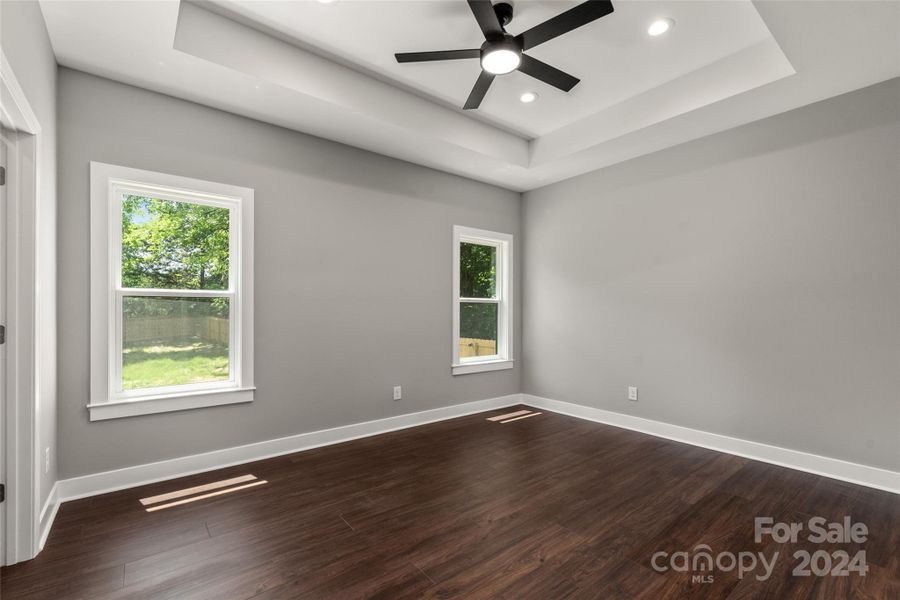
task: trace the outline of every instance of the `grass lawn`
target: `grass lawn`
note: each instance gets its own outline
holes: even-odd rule
[[[228,346],[210,343],[197,340],[178,345],[158,341],[136,342],[127,344],[124,349],[123,362],[123,388],[127,390],[141,388],[177,385],[212,381],[227,380],[229,376],[228,369]]]

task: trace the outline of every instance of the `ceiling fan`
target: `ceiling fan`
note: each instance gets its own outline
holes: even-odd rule
[[[609,14],[613,12],[613,4],[608,0],[588,0],[514,37],[504,29],[512,21],[513,7],[508,1],[492,4],[491,0],[467,0],[476,20],[486,39],[481,48],[425,52],[395,53],[398,63],[480,58],[482,70],[463,108],[474,109],[479,107],[496,75],[507,74],[517,70],[566,92],[570,91],[580,80],[573,76],[525,54],[525,51]]]

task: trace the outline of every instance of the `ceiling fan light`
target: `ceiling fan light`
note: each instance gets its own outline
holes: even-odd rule
[[[502,48],[492,50],[483,54],[481,61],[482,68],[489,73],[496,75],[500,75],[509,73],[517,69],[521,62],[521,57],[519,53],[509,49]]]

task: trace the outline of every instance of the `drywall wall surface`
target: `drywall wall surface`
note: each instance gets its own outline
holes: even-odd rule
[[[887,82],[524,194],[524,392],[873,466],[900,471],[900,80]],[[627,401],[627,386],[639,387],[638,402]]]
[[[60,69],[60,193],[59,288],[65,301],[60,303],[60,475],[65,478],[282,437],[300,433],[520,392],[519,369],[451,377],[451,237],[454,224],[512,233],[519,242],[520,195],[515,193],[68,69]],[[98,161],[254,188],[255,192],[255,402],[95,422],[88,421],[89,365],[89,161]],[[403,400],[392,401],[392,386],[403,385]]]

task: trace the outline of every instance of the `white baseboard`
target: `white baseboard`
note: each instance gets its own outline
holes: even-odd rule
[[[60,505],[59,492],[59,482],[55,482],[43,506],[39,516],[39,530],[38,545],[36,553],[42,550],[46,542]]]
[[[900,494],[900,473],[789,449],[688,428],[633,416],[526,394],[512,394],[507,396],[466,403],[307,433],[241,446],[62,480],[56,483],[42,510],[40,518],[40,549],[44,544],[61,502],[82,498],[306,450],[477,413],[521,404],[574,417],[615,426],[756,460]]]
[[[194,455],[61,480],[57,484],[59,502],[67,501],[129,488],[231,466],[339,443],[439,421],[520,404],[521,394],[512,395],[471,402],[312,432]]]
[[[900,494],[900,473],[832,458],[698,430],[572,403],[545,398],[523,393],[521,403],[536,408],[631,430],[768,463],[895,493]]]

